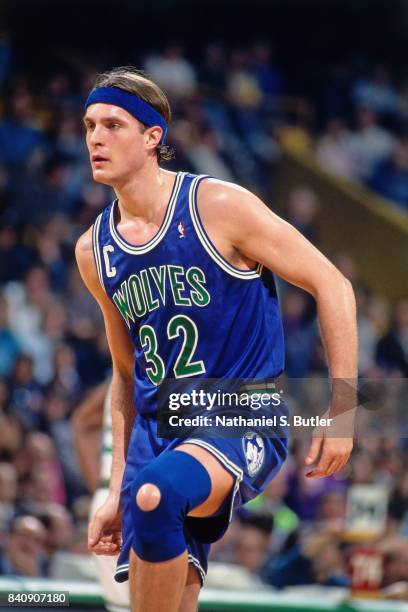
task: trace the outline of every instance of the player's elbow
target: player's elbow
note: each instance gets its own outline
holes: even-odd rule
[[[335,286],[337,287],[337,291],[349,299],[354,300],[354,290],[352,284],[349,279],[346,278],[340,271],[336,270],[336,274],[334,280]]]
[[[348,305],[348,308],[352,309],[355,313],[356,307],[356,302],[354,290],[351,281],[342,275],[341,276],[340,285],[342,294],[345,301]]]
[[[319,302],[320,300],[324,301],[328,298],[335,301],[339,305],[343,304],[348,308],[355,308],[355,299],[354,290],[352,284],[340,271],[333,267],[328,274],[323,277],[316,290],[315,295],[316,301]]]

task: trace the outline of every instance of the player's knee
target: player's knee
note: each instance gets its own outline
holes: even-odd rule
[[[140,486],[136,494],[136,504],[141,510],[145,512],[149,512],[155,510],[159,504],[161,499],[161,491],[155,484],[151,483],[147,483]]]
[[[194,458],[185,453],[173,451],[166,451],[153,462],[140,471],[132,484],[131,495],[135,502],[132,507],[133,537],[133,548],[138,556],[143,560],[153,562],[165,561],[174,558],[182,553],[186,547],[183,531],[185,517],[190,510],[201,503],[208,497],[211,487],[211,482],[208,474],[204,467]]]
[[[134,502],[133,511],[134,527],[146,528],[151,522],[155,520],[155,517],[167,512],[171,514],[172,504],[174,507],[174,499],[175,493],[170,474],[164,474],[160,473],[152,466],[148,466],[141,470],[133,482],[131,491]]]

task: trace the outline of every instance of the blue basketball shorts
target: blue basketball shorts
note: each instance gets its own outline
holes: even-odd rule
[[[131,504],[136,502],[130,495],[131,485],[138,471],[151,462],[161,453],[186,443],[197,445],[211,453],[234,478],[234,487],[224,504],[214,517],[204,518],[186,517],[184,532],[188,553],[188,563],[195,565],[203,584],[208,565],[208,556],[210,549],[210,543],[220,539],[227,529],[232,515],[233,508],[238,507],[261,493],[278,472],[287,456],[287,438],[271,438],[261,437],[255,433],[248,433],[240,438],[228,438],[192,437],[185,439],[166,439],[157,437],[157,418],[138,414],[136,417],[130,441],[121,492],[122,530],[122,548],[118,560],[115,576],[117,582],[128,581],[129,559],[133,536]]]

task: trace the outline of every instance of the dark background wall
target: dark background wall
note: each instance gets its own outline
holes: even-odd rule
[[[232,45],[240,45],[257,37],[271,39],[276,43],[279,63],[294,72],[294,77],[307,81],[316,65],[324,60],[329,64],[352,56],[357,62],[360,54],[387,61],[397,67],[408,57],[408,3],[403,0],[172,0],[3,0],[0,4],[0,28],[10,32],[19,51],[16,61],[26,68],[34,65],[37,70],[51,70],[56,64],[65,62],[80,50],[86,49],[90,60],[100,63],[134,62],[142,52],[161,48],[168,41],[180,39],[193,59],[199,59],[202,44],[211,40],[221,40]],[[64,48],[55,54],[55,47]]]

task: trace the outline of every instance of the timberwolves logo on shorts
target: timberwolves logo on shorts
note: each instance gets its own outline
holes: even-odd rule
[[[263,463],[265,454],[264,443],[261,437],[254,432],[250,432],[245,435],[243,439],[243,447],[245,455],[247,466],[248,472],[250,476],[254,476],[258,472],[261,467]]]

